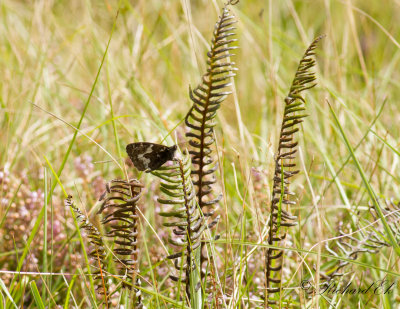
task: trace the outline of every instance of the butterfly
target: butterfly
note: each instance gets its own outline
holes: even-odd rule
[[[156,170],[162,166],[166,162],[174,159],[174,155],[177,148],[176,144],[170,147],[158,144],[146,142],[139,142],[135,143],[127,144],[126,151],[135,167],[140,171],[144,171],[148,172]]]

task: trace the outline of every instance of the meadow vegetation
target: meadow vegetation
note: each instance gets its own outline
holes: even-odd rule
[[[236,77],[229,76],[231,94],[222,102],[215,117],[213,158],[218,164],[213,190],[223,198],[215,205],[215,216],[220,218],[211,231],[207,228],[201,246],[207,254],[203,258],[198,252],[191,258],[209,264],[205,275],[197,268],[196,280],[175,282],[168,277],[178,271],[169,257],[178,249],[170,245],[171,228],[163,225],[170,219],[163,215],[166,189],[160,191],[160,176],[168,172],[140,173],[132,165],[125,151],[126,144],[143,141],[179,146],[183,154],[182,176],[190,169],[190,161],[185,160],[186,137],[185,116],[193,105],[188,92],[202,82],[201,77],[207,70],[207,56],[214,27],[224,5],[223,1],[162,1],[158,0],[120,1],[43,1],[2,0],[0,7],[0,308],[107,308],[137,306],[137,297],[146,308],[257,308],[396,308],[400,301],[398,287],[399,271],[400,129],[400,69],[400,1],[323,0],[241,1],[228,9],[237,20],[233,56]],[[299,124],[297,152],[292,161],[300,171],[289,186],[293,195],[289,213],[296,215],[295,226],[285,228],[286,236],[278,245],[268,241],[271,201],[276,173],[276,157],[287,96],[300,61],[314,39],[324,34],[316,50],[316,86],[303,93],[306,118]],[[140,199],[134,201],[138,245],[134,263],[140,272],[129,272],[123,276],[111,253],[115,244],[105,244],[105,265],[99,263],[95,228],[101,233],[108,232],[97,213],[111,190],[106,184],[113,179],[139,179]],[[276,303],[265,301],[267,252],[272,248],[283,253]],[[383,280],[390,293],[321,293],[329,282],[334,282],[339,290],[351,282],[351,287],[364,289]],[[110,294],[105,302],[100,290],[106,287]],[[87,217],[91,225],[81,230],[79,226]],[[201,279],[208,284],[199,288]],[[100,271],[107,264],[107,274]],[[71,204],[82,213],[72,211]]]

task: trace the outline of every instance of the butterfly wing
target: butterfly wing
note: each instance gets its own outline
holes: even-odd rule
[[[150,171],[155,170],[159,168],[168,161],[173,160],[174,156],[174,154],[177,148],[175,145],[171,147],[164,146],[162,145],[154,144],[153,148],[154,152],[152,154],[149,166]],[[157,146],[161,146],[160,148]]]
[[[126,150],[131,160],[135,166],[139,171],[146,171],[146,172],[158,169],[161,166],[168,161],[173,159],[177,146],[175,145],[171,147],[166,146],[152,143],[144,142],[139,142],[127,145]]]
[[[127,145],[126,150],[126,151],[135,167],[140,171],[144,171],[149,168],[150,159],[148,159],[145,155],[151,152],[152,147],[152,143],[134,143]]]

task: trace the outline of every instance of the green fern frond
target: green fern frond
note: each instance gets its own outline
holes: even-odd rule
[[[162,167],[151,173],[161,179],[161,190],[164,195],[158,199],[158,202],[163,205],[163,211],[159,214],[171,220],[164,223],[164,226],[173,228],[172,234],[169,238],[169,243],[181,249],[167,257],[173,261],[177,272],[184,271],[186,276],[180,280],[182,276],[170,275],[171,279],[175,281],[182,280],[186,285],[186,293],[190,302],[193,292],[190,288],[199,284],[191,279],[196,277],[196,273],[199,273],[199,261],[196,261],[197,253],[201,243],[201,237],[203,232],[207,227],[203,217],[197,206],[194,187],[190,177],[191,173],[191,161],[188,151],[183,155],[177,152],[177,157],[172,165]]]

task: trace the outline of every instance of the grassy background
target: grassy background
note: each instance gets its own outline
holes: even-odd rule
[[[63,206],[63,195],[59,185],[51,190],[56,181],[48,163],[57,171],[66,163],[59,177],[66,191],[74,196],[89,213],[104,188],[104,181],[129,176],[138,176],[132,168],[125,169],[125,144],[136,141],[160,142],[181,122],[191,104],[188,97],[188,85],[196,86],[205,70],[205,55],[222,2],[218,1],[23,1],[5,0],[0,3],[0,172],[0,234],[0,277],[18,304],[33,308],[31,289],[23,286],[34,279],[44,300],[53,308],[55,304],[64,305],[71,274],[64,280],[60,273],[78,274],[71,289],[77,303],[86,308],[89,303],[84,276],[76,271],[85,265],[70,211]],[[309,1],[271,1],[242,1],[232,9],[238,18],[239,48],[235,61],[239,69],[232,95],[224,103],[218,116],[217,141],[221,165],[219,186],[226,196],[220,210],[222,217],[218,230],[224,239],[246,242],[248,246],[217,245],[223,291],[227,294],[226,307],[255,306],[263,282],[262,249],[257,245],[267,219],[273,161],[283,110],[283,100],[288,91],[301,55],[313,38],[321,34],[327,35],[318,50],[317,66],[318,86],[306,94],[309,116],[301,129],[299,165],[302,171],[291,188],[297,195],[299,203],[292,211],[299,214],[300,224],[293,231],[287,247],[309,249],[319,241],[336,236],[338,222],[354,222],[354,213],[361,223],[365,223],[369,199],[357,170],[345,145],[328,107],[329,100],[353,148],[366,135],[355,153],[376,193],[382,198],[400,200],[399,143],[400,129],[399,74],[400,1]],[[143,294],[150,307],[160,305],[157,295],[171,295],[171,284],[166,280],[169,265],[161,262],[160,269],[150,270],[150,266],[166,257],[150,225],[165,239],[167,231],[161,229],[162,220],[154,213],[160,210],[155,201],[158,184],[151,175],[140,175],[147,189],[141,201],[141,209],[148,222],[142,219],[142,263],[147,289],[157,291],[152,295]],[[295,288],[318,260],[316,255],[308,256],[304,262],[294,250],[285,271],[295,276],[289,285]],[[397,289],[394,296],[343,297],[341,305],[381,307],[395,304]],[[364,256],[362,262],[400,273],[391,249],[385,249],[381,254]],[[356,280],[366,275],[370,280],[384,279],[385,273],[353,265]],[[18,263],[22,264],[22,271],[43,272],[54,270],[58,276],[19,276],[9,272],[19,270]],[[167,143],[181,142],[185,130],[179,126],[167,139]],[[90,94],[110,37],[109,48],[91,98]],[[83,114],[83,121],[69,153],[68,149],[75,132],[66,122],[76,127]],[[35,231],[35,221],[41,213],[41,222]],[[29,252],[25,261],[20,260],[24,250]],[[238,296],[256,300],[249,303]],[[370,126],[386,102],[374,125]],[[320,306],[326,306],[326,300],[320,299]],[[253,254],[245,256],[254,247]],[[1,297],[6,298],[5,288]]]

